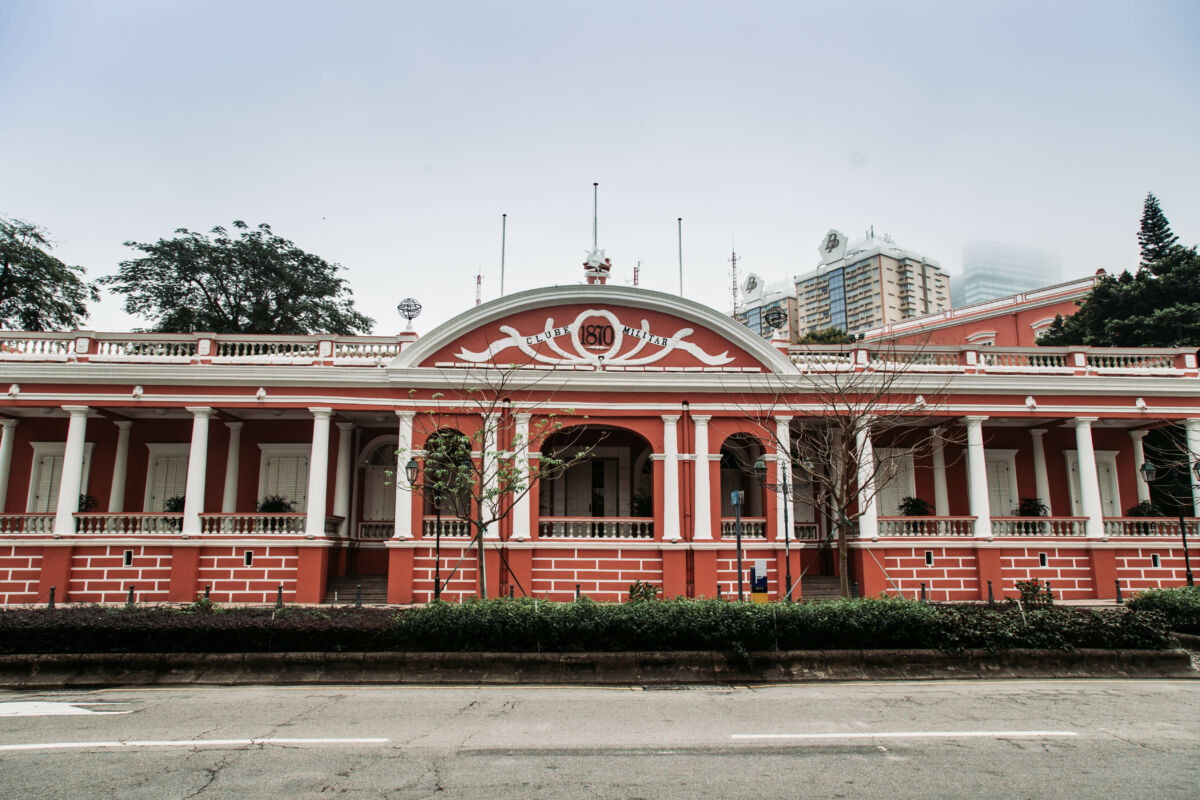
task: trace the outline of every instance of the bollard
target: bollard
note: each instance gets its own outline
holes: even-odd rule
[[[210,599],[211,585],[205,585],[204,597],[207,601]]]
[[[992,583],[989,579],[987,582],[988,598],[987,603],[990,605],[995,603],[993,592]]]
[[[276,608],[280,610],[283,606],[283,587],[281,583],[277,589]]]
[[[580,584],[577,583],[575,586],[575,599],[577,602],[580,598]]]
[[[135,587],[131,584],[128,589],[127,606],[133,606],[135,601]]]
[[[48,610],[52,610],[55,609],[55,601],[56,587],[51,585],[49,592]]]
[[[356,585],[356,590],[355,607],[362,607],[362,597],[361,584]]]
[[[852,580],[850,584],[851,598],[858,598],[859,594],[857,581]]]
[[[920,596],[920,602],[925,603],[926,601],[926,583],[921,581]]]
[[[510,584],[509,594],[509,598],[510,600],[514,599],[515,595],[515,586],[511,585]]]
[[[1054,597],[1050,582],[1046,580],[1046,590],[1048,603],[1053,604],[1054,600]]]
[[[716,597],[717,601],[722,599],[721,588],[720,584],[718,583],[716,591]]]
[[[1120,584],[1119,579],[1115,580],[1116,592],[1116,604],[1121,605],[1123,604],[1123,598]]]

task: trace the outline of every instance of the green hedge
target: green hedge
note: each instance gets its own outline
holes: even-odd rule
[[[1171,589],[1152,590],[1139,593],[1127,603],[1128,608],[1140,611],[1154,611],[1163,615],[1171,631],[1200,635],[1200,587],[1183,587]]]
[[[1059,649],[1082,648],[1162,649],[1169,645],[1163,616],[1152,610],[1121,611],[1050,607],[1021,611],[1013,606],[928,605],[897,598],[877,598],[810,604],[755,604],[708,600],[599,604],[585,599],[570,604],[528,600],[504,600],[432,605],[399,611],[383,609],[235,608],[212,611],[158,607],[115,608],[69,607],[53,611],[21,609],[0,612],[0,653],[123,652],[479,651],[534,652],[721,650],[725,651],[930,648],[952,651],[968,648],[1003,649],[1023,647]]]

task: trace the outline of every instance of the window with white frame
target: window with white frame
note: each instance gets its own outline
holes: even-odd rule
[[[186,490],[189,444],[183,443],[151,443],[146,445],[149,451],[149,459],[143,508],[145,512],[158,513],[164,512],[166,503],[173,498],[185,496]]]
[[[260,444],[260,462],[258,499],[274,496],[284,497],[293,503],[292,511],[298,513],[307,511],[307,492],[311,444]]]
[[[64,460],[65,443],[57,442],[32,442],[32,446],[34,451],[27,503],[27,513],[51,513],[56,512]],[[81,487],[81,494],[86,495],[93,443],[85,443]]]
[[[988,487],[989,507],[990,516],[1013,516],[1018,503],[1018,493],[1015,462],[1016,449],[986,449],[985,454],[985,463]]]
[[[1121,506],[1116,464],[1117,451],[1109,451],[1095,450],[1094,454],[1096,463],[1097,479],[1100,488],[1102,516],[1111,517],[1121,516]],[[1068,450],[1063,452],[1066,459],[1069,478],[1069,487],[1073,516],[1083,515],[1077,450]]]
[[[915,496],[915,474],[912,450],[895,448],[875,448],[877,467],[875,476],[876,488],[876,504],[879,516],[899,516],[901,504],[904,498]]]

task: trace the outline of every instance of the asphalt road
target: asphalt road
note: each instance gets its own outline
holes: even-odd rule
[[[1200,681],[1085,681],[1081,680],[815,684],[771,687],[642,688],[368,688],[308,687],[214,688],[31,693],[0,691],[0,792],[12,798],[298,798],[321,797],[452,798],[776,798],[1200,798]]]

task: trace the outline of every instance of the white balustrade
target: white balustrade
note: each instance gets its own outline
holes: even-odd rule
[[[880,536],[955,536],[974,537],[976,517],[878,517]]]
[[[244,536],[267,535],[303,535],[306,531],[306,513],[235,513],[231,514],[209,513],[200,515],[201,521],[201,533],[207,535],[239,535]]]
[[[374,339],[338,339],[334,341],[333,350],[334,364],[361,365],[373,365],[385,363],[394,359],[400,353],[400,342],[394,339],[380,338]]]
[[[76,532],[80,534],[100,535],[178,534],[182,529],[183,514],[179,513],[152,513],[75,513]]]
[[[472,538],[471,522],[462,519],[442,516],[440,526],[440,537],[445,538]],[[437,517],[432,515],[423,517],[422,534],[424,538],[436,538],[438,527]]]
[[[1070,350],[1034,347],[1026,348],[1002,348],[988,347],[978,349],[979,362],[985,371],[1008,372],[1073,372],[1070,362]]]
[[[820,541],[820,534],[818,526],[814,523],[805,523],[797,522],[793,524],[793,539],[800,541]]]
[[[1043,536],[1050,537],[1082,537],[1086,535],[1087,518],[1083,517],[992,517],[992,536],[999,537]]]
[[[561,517],[541,517],[539,521],[539,537],[545,538],[622,539],[654,539],[654,523],[652,518],[583,518]]]
[[[213,358],[213,363],[233,363],[242,362],[260,364],[285,364],[310,363],[319,358],[319,341],[314,338],[302,338],[238,339],[218,338],[216,342],[216,352]]]
[[[357,538],[363,540],[385,540],[391,537],[394,532],[394,521],[389,520],[385,521],[363,521],[359,523],[357,531]]]
[[[59,334],[51,333],[6,331],[0,334],[0,360],[65,361],[74,354],[76,336],[72,334]]]
[[[106,335],[98,335],[93,343],[93,351],[89,355],[89,360],[101,362],[190,363],[197,353],[197,341],[195,337],[179,338],[167,338],[166,334],[160,335],[132,335],[115,337]]]
[[[741,535],[743,539],[766,539],[766,517],[741,517]],[[737,537],[737,519],[730,517],[722,517],[721,522],[721,533],[723,539],[731,539]]]
[[[1163,537],[1180,538],[1180,523],[1178,518],[1122,518],[1104,518],[1104,531],[1106,537]],[[1184,519],[1188,535],[1197,536],[1197,519]]]
[[[0,535],[9,534],[52,534],[54,529],[55,513],[27,513],[25,514],[0,514]]]

